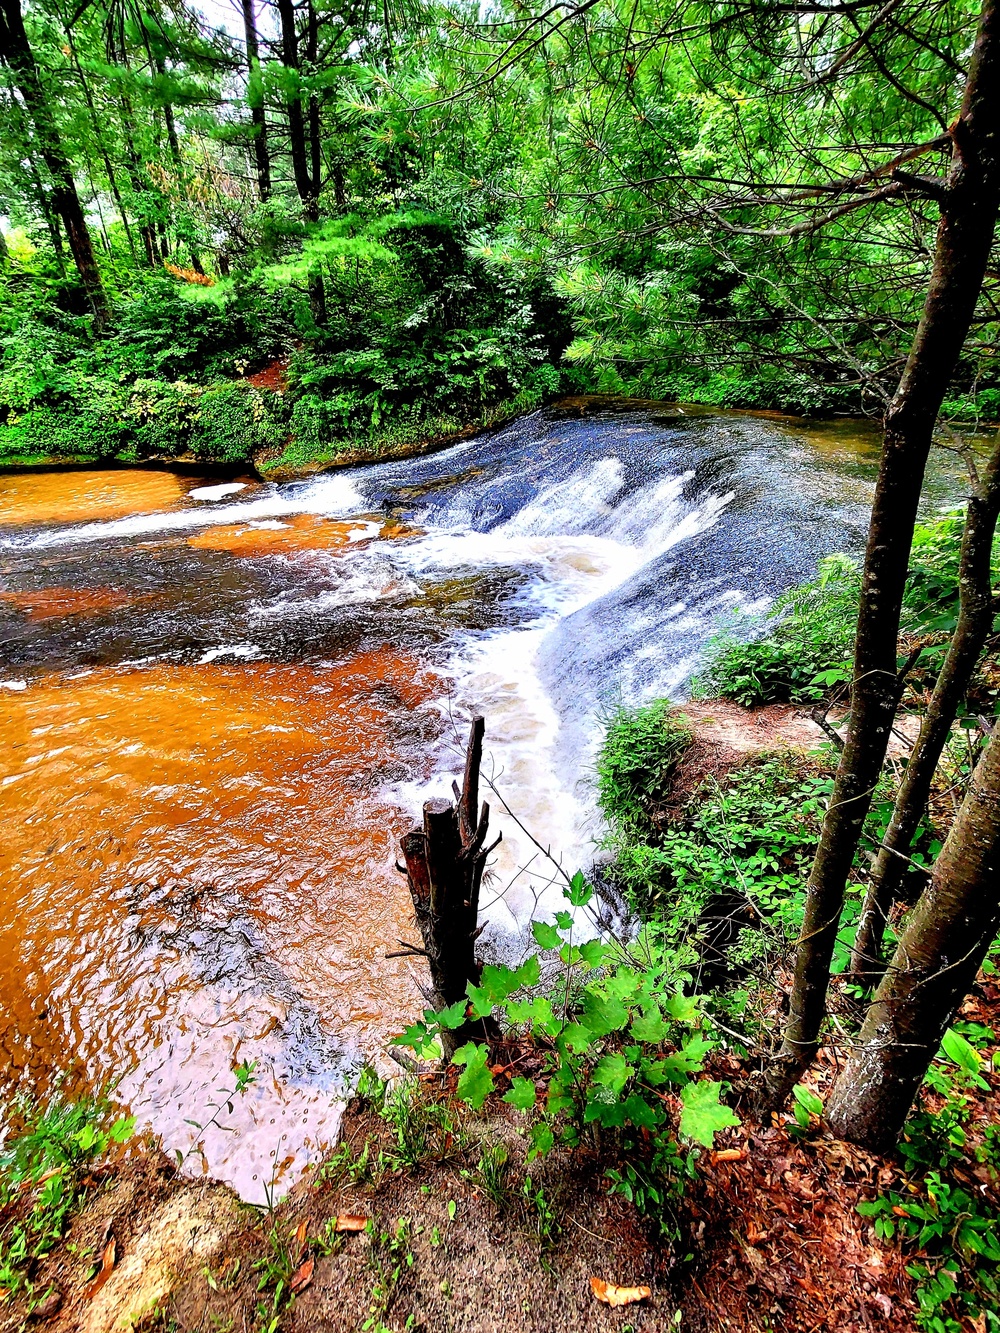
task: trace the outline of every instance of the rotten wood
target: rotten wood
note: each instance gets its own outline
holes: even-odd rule
[[[432,980],[434,1008],[443,1009],[465,998],[469,983],[478,984],[482,969],[475,956],[475,943],[480,933],[478,925],[480,891],[488,857],[501,838],[488,845],[489,804],[479,805],[479,784],[485,723],[481,715],[472,718],[461,790],[454,783],[455,803],[438,797],[423,804],[423,827],[415,827],[402,838],[401,846],[410,892]],[[498,1033],[491,1019],[469,1019],[459,1028],[445,1034],[445,1057],[469,1040],[493,1040]]]

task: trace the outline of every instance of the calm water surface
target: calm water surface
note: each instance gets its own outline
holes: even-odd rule
[[[202,1142],[187,1164],[230,1180],[249,1199],[288,1185],[335,1134],[345,1083],[422,1004],[415,963],[383,957],[413,932],[405,883],[393,869],[396,842],[427,794],[447,787],[468,710],[488,716],[488,763],[512,809],[573,868],[591,860],[596,824],[589,768],[601,716],[618,701],[682,692],[721,616],[758,607],[813,572],[819,555],[862,544],[879,439],[865,424],[642,409],[576,418],[542,413],[436,455],[279,486],[139,470],[42,473],[0,477],[0,866],[0,1076],[6,1093],[108,1086],[174,1150]],[[485,937],[497,953],[516,948],[524,922],[558,896],[542,857],[504,817]],[[236,1062],[258,1059],[258,1083],[204,1136],[186,1122],[207,1122]],[[962,491],[947,454],[935,466],[925,502],[930,509]]]

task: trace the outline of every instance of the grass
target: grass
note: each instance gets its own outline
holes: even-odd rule
[[[23,1127],[7,1144],[0,1159],[0,1209],[11,1217],[0,1229],[0,1290],[10,1294],[26,1292],[31,1308],[45,1298],[45,1291],[34,1290],[32,1270],[61,1241],[69,1221],[86,1194],[85,1176],[96,1161],[127,1142],[134,1134],[134,1117],[117,1117],[104,1100],[84,1100],[72,1103],[55,1098],[43,1110],[23,1103],[15,1108]]]

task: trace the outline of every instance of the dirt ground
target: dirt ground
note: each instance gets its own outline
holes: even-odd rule
[[[0,1306],[0,1330],[38,1329],[48,1333],[183,1333],[278,1329],[291,1333],[424,1330],[428,1333],[488,1333],[509,1328],[534,1333],[691,1330],[695,1333],[812,1333],[816,1330],[901,1332],[914,1329],[911,1285],[899,1253],[878,1243],[855,1205],[885,1187],[896,1171],[892,1165],[836,1141],[820,1128],[796,1141],[784,1117],[764,1127],[750,1121],[718,1138],[715,1152],[703,1154],[678,1213],[678,1237],[666,1240],[619,1195],[611,1192],[604,1172],[614,1162],[590,1149],[557,1150],[542,1164],[525,1165],[525,1141],[517,1115],[496,1098],[477,1116],[451,1108],[457,1123],[429,1144],[429,1157],[414,1168],[376,1170],[372,1178],[352,1181],[340,1158],[303,1181],[271,1216],[245,1206],[224,1186],[181,1179],[155,1148],[132,1155],[90,1181],[86,1202],[64,1239],[33,1276],[37,1294],[54,1293],[31,1315],[23,1299]],[[354,1161],[368,1148],[369,1164],[394,1142],[387,1124],[370,1110],[355,1108],[346,1120],[344,1140]],[[650,1298],[615,1310],[597,1301],[591,1289],[592,1276],[624,1286],[649,1286]],[[489,1191],[480,1168],[484,1151],[503,1143],[509,1156],[501,1184]],[[715,1073],[738,1080],[742,1070],[732,1059]],[[371,1219],[365,1231],[337,1233],[338,1218],[358,1227]],[[427,1096],[448,1100],[448,1092],[429,1087]]]

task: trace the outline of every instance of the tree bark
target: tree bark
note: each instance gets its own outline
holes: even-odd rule
[[[249,95],[249,101],[253,134],[253,143],[259,196],[262,203],[270,199],[272,191],[266,117],[263,99],[255,94]],[[242,0],[242,9],[244,24],[248,67],[251,83],[260,77],[259,45],[254,5],[254,0]]]
[[[914,1098],[942,1038],[969,989],[1000,926],[1000,731],[995,731],[983,753],[966,796],[936,864],[933,879],[909,917],[888,970],[869,1009],[857,1045],[833,1089],[826,1114],[834,1132],[873,1151],[886,1151],[895,1143]]]
[[[73,258],[94,317],[94,330],[99,333],[109,321],[109,309],[90,233],[79,197],[69,160],[63,148],[57,126],[41,81],[24,25],[19,0],[0,0],[0,58],[10,69],[38,139],[38,147],[53,182],[49,203],[54,212],[62,219]]]
[[[310,172],[301,92],[297,91],[286,102],[293,176],[305,221],[313,225],[319,221],[318,182],[315,189]],[[282,40],[282,60],[284,65],[298,75],[300,71],[299,51],[293,0],[277,0]],[[325,292],[322,274],[316,273],[309,278],[309,298],[314,321],[320,325],[326,322]]]
[[[456,787],[457,805],[443,799],[428,800],[423,807],[423,826],[412,829],[401,841],[409,887],[434,989],[433,1006],[441,1010],[466,998],[468,983],[479,984],[481,969],[475,958],[480,892],[487,857],[496,844],[485,846],[490,810],[486,802],[479,809],[478,788],[485,721],[480,717],[474,717],[470,732],[462,790]],[[443,1035],[446,1059],[468,1040],[493,1040],[498,1035],[490,1019],[470,1019],[457,1029]]]
[[[965,696],[994,619],[991,556],[1000,509],[1000,445],[998,441],[982,482],[975,485],[969,503],[963,535],[959,573],[960,607],[957,625],[897,794],[893,814],[873,871],[852,955],[852,974],[872,984],[878,981],[884,971],[881,950],[885,924],[906,872],[911,844],[927,805],[935,772],[961,702]]]
[[[815,1056],[825,1012],[830,966],[844,900],[845,886],[885,754],[898,701],[897,646],[901,606],[918,503],[934,425],[974,315],[993,241],[998,205],[1000,130],[1000,28],[996,0],[983,4],[960,113],[951,128],[952,160],[942,203],[932,275],[921,318],[899,387],[886,415],[883,449],[867,545],[858,619],[849,728],[809,882],[788,1016],[780,1053],[768,1071],[759,1097],[762,1110],[779,1106]]]

